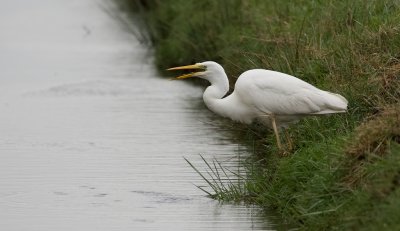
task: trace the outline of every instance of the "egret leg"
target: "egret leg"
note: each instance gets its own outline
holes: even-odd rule
[[[279,149],[279,150],[283,150],[282,147],[278,131],[276,123],[276,120],[274,115],[271,115],[271,119],[272,125],[275,135],[277,141],[277,145]]]

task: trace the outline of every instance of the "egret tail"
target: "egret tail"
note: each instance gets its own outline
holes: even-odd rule
[[[333,93],[327,91],[323,91],[323,96],[325,103],[325,109],[313,114],[324,114],[339,113],[343,113],[347,111],[348,102],[344,97],[339,94]]]

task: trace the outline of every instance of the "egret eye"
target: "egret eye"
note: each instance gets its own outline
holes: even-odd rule
[[[201,71],[206,71],[207,70],[207,66],[203,65],[201,65],[199,69]]]

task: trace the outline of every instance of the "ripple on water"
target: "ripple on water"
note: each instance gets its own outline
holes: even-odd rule
[[[94,81],[89,81],[76,83],[72,83],[51,87],[47,89],[33,92],[25,93],[24,96],[27,97],[62,97],[69,96],[84,97],[92,96],[115,97],[134,95],[140,94],[144,93],[139,90],[141,89],[137,89],[127,86],[126,87],[126,83],[122,83],[115,81],[96,80]]]

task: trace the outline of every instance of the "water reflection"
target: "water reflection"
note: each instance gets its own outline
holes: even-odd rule
[[[157,77],[150,58],[146,58],[146,49],[139,44],[133,36],[126,32],[99,7],[103,1],[70,1],[64,0],[8,1],[2,0],[0,11],[0,30],[4,32],[0,39],[0,226],[7,230],[264,230],[272,226],[257,214],[259,209],[240,205],[222,205],[208,198],[192,184],[203,184],[199,177],[184,161],[183,156],[201,165],[199,153],[208,158],[215,156],[218,160],[234,166],[238,152],[238,146],[224,139],[212,124],[208,110],[200,110],[194,106],[200,103],[202,90],[182,82],[170,81]]]

